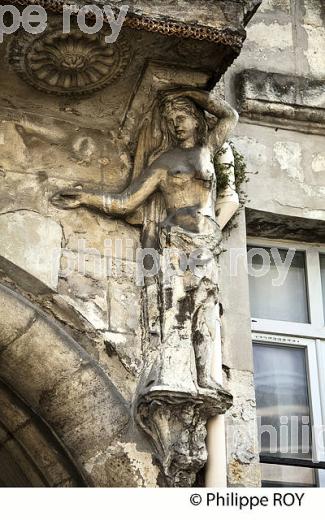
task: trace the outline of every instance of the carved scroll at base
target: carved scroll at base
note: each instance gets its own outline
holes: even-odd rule
[[[185,393],[159,388],[153,389],[139,398],[136,414],[137,422],[150,438],[155,450],[156,456],[163,472],[166,486],[171,487],[189,487],[194,484],[198,471],[207,463],[206,434],[206,421],[211,417],[225,412],[232,405],[232,396],[220,386],[216,393],[202,390],[198,394]]]

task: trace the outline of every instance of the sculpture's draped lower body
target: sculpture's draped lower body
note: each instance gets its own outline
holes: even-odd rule
[[[161,258],[161,272],[156,284],[147,286],[147,290],[152,293],[156,291],[156,301],[160,308],[159,315],[159,346],[156,350],[157,354],[145,383],[140,389],[136,412],[138,422],[150,437],[155,447],[156,455],[163,471],[168,486],[193,486],[197,472],[206,464],[207,454],[205,441],[207,420],[211,417],[224,412],[231,406],[232,396],[211,378],[212,358],[214,349],[222,347],[218,343],[216,331],[219,316],[218,301],[218,266],[217,259],[220,252],[221,232],[217,224],[210,220],[208,233],[200,234],[188,232],[179,227],[162,228],[160,234]],[[157,320],[157,312],[151,305],[155,298],[150,295],[147,300],[150,306],[147,314],[153,321]]]

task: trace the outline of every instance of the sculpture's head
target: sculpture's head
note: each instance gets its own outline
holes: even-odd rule
[[[179,144],[183,144],[187,142],[199,145],[203,144],[205,142],[207,133],[207,125],[203,111],[196,106],[189,98],[183,97],[172,98],[174,97],[166,98],[162,104],[162,115],[165,121],[165,124],[173,142]]]

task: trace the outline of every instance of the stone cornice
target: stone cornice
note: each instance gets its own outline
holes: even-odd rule
[[[135,9],[131,5],[123,26],[133,29],[162,34],[168,36],[175,36],[181,38],[188,38],[198,40],[204,40],[229,47],[238,54],[246,37],[246,32],[243,27],[246,15],[242,3],[237,1],[231,2],[236,5],[238,2],[238,12],[237,23],[224,23],[217,27],[207,22],[206,24],[193,22],[183,21],[175,17],[163,15],[155,13],[148,15],[145,10]],[[83,6],[85,2],[61,0],[11,0],[11,5],[24,6],[33,4],[42,6],[52,13],[61,13],[64,5],[70,4]],[[259,4],[261,0],[255,0],[254,5],[254,11]],[[98,5],[106,3],[98,1],[96,2],[87,2],[85,4],[97,3]],[[218,14],[211,12],[211,19]],[[7,2],[0,1],[0,4],[6,4]],[[115,5],[112,1],[108,5]],[[92,18],[91,13],[88,18]]]
[[[288,74],[272,73],[256,70],[247,70],[238,75],[236,80],[239,100],[239,110],[242,121],[257,123],[261,125],[271,126],[322,135],[325,135],[325,104],[324,81],[315,79]]]

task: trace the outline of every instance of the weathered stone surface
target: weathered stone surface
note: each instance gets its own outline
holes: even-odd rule
[[[247,274],[246,235],[246,225],[244,212],[241,212],[236,219],[237,226],[224,241],[225,252],[220,256],[220,300],[222,307],[222,315],[221,319],[222,329],[222,360],[225,367],[248,372],[253,370],[253,361],[251,345],[251,319],[249,311],[249,298]],[[236,304],[234,306],[234,290]]]
[[[304,8],[304,14],[303,19],[305,24],[317,27],[321,27],[324,26],[325,15],[325,11],[323,2],[316,0],[304,0],[303,4]]]
[[[244,122],[238,125],[236,135],[233,139],[234,144],[241,153],[247,156],[247,168],[249,181],[247,185],[248,207],[269,212],[318,220],[322,220],[325,214],[324,199],[324,181],[322,172],[315,172],[311,167],[315,154],[323,153],[324,145],[324,138],[320,135],[313,135],[311,139],[309,134],[264,126],[261,133],[261,126]],[[281,168],[278,160],[279,156],[279,148],[281,152]],[[273,186],[270,194],[269,185]],[[249,147],[249,153],[245,153]]]
[[[305,107],[325,109],[325,104],[324,81],[313,79],[306,77],[259,71],[257,70],[246,70],[238,79],[238,83],[241,87],[241,92],[243,96],[243,101],[248,100],[258,100],[268,102],[292,105],[301,105]]]
[[[46,475],[46,482],[49,487],[67,487],[80,485],[80,480],[74,480],[72,475],[67,470],[65,466],[66,454],[64,458],[58,451],[58,447],[52,447],[48,442],[42,431],[33,424],[29,424],[18,431],[15,435],[15,439],[23,446],[28,447],[29,457],[33,459],[43,474]]]
[[[27,410],[17,406],[17,402],[9,392],[1,385],[0,399],[1,413],[1,424],[6,428],[2,430],[2,439],[8,439],[13,431],[18,430],[29,423],[30,419],[30,414],[27,413]]]
[[[82,273],[73,271],[61,278],[60,285],[60,292],[67,303],[73,307],[96,329],[104,331],[108,329],[108,317],[107,294],[107,281],[104,280],[100,281],[87,277]]]
[[[87,470],[94,475],[99,486],[120,487],[158,487],[159,468],[153,464],[152,457],[149,453],[141,452],[137,449],[136,445],[132,443],[118,443],[110,447],[105,454],[95,455],[87,464]]]
[[[273,124],[278,127],[300,129],[322,134],[325,132],[325,104],[324,81],[306,77],[252,70],[247,70],[239,75],[236,81],[240,98],[240,110],[242,117],[258,121],[262,124]]]
[[[245,25],[249,22],[256,12],[259,7],[260,7],[262,2],[259,0],[245,0],[241,3],[243,4],[244,14],[244,25]]]
[[[141,287],[136,285],[134,278],[123,276],[123,272],[119,277],[113,277],[108,280],[108,298],[109,320],[108,328],[111,332],[124,333],[136,333],[141,334],[139,325],[141,318]]]
[[[46,200],[47,190],[47,175],[43,173],[26,175],[26,172],[18,173],[11,171],[7,171],[1,170],[2,166],[1,161],[6,161],[6,157],[0,152],[0,215],[12,211],[20,209],[35,211],[41,214],[45,214],[48,205]],[[0,134],[5,131],[5,123],[0,124]],[[15,141],[13,141],[12,145],[16,145]],[[7,153],[10,154],[10,149]]]
[[[131,0],[128,5],[129,10],[124,23],[128,27],[161,33],[166,35],[204,39],[208,39],[231,46],[241,45],[243,38],[244,26],[252,16],[260,4],[262,0],[219,0],[217,3],[211,0],[203,2],[199,0],[191,1],[189,10],[189,0],[180,0],[168,2],[168,16],[165,12],[166,0],[158,0],[153,4],[147,0]],[[53,12],[62,12],[63,0],[56,0],[47,5],[46,1],[40,0],[38,2]],[[120,0],[112,0],[111,5],[116,8],[120,8]],[[78,0],[75,5],[80,6],[87,5],[87,0]],[[95,4],[100,6],[106,3],[102,0],[95,0]],[[20,5],[25,2],[17,0]]]
[[[281,215],[272,213],[255,210],[247,208],[246,212],[247,228],[248,234],[252,236],[261,236],[267,238],[272,238],[286,240],[292,240],[313,243],[322,243],[325,235],[325,225],[324,220],[319,220]]]
[[[232,393],[234,397],[233,405],[226,415],[226,429],[228,464],[228,480],[229,486],[246,487],[255,487],[259,486],[260,479],[259,458],[259,447],[257,441],[256,407],[253,374],[249,372],[231,369],[227,381],[226,386]]]
[[[0,166],[5,170],[23,173],[32,173],[44,178],[56,177],[75,182],[87,182],[100,183],[107,167],[103,166],[108,154],[107,143],[109,139],[104,130],[96,130],[92,128],[81,128],[77,125],[55,118],[44,117],[34,113],[22,116],[21,112],[12,109],[0,108],[1,130],[6,148],[6,153],[1,155]],[[111,158],[111,168],[113,168],[113,152]],[[115,160],[121,163],[116,152]],[[49,155],[49,146],[51,146],[51,152]],[[119,180],[123,183],[123,178]]]
[[[24,302],[19,299],[8,298],[6,291],[5,293],[0,293],[0,302],[2,311],[1,316],[0,338],[1,350],[7,347],[7,346],[27,332],[36,319],[35,310],[31,307],[24,305]],[[12,322],[12,316],[16,316],[15,322]],[[11,327],[5,326],[12,323]]]
[[[83,471],[89,457],[97,453],[104,452],[127,426],[129,421],[129,413],[125,402],[101,368],[95,364],[88,354],[61,329],[25,300],[16,296],[13,292],[1,286],[0,291],[4,306],[10,312],[10,306],[17,306],[11,315],[1,314],[1,327],[5,338],[13,338],[20,325],[15,324],[18,309],[22,317],[32,309],[38,320],[30,326],[25,334],[8,344],[1,352],[0,374],[2,380],[13,388],[23,398],[24,402],[38,412],[73,455],[77,465]],[[96,480],[89,474],[85,477],[89,485],[96,485]]]
[[[269,51],[274,53],[283,51],[289,48],[293,48],[293,42],[292,35],[290,31],[290,24],[279,24],[278,22],[274,22],[270,24],[268,24],[262,22],[254,24],[250,33],[250,39],[253,44],[257,47],[264,43],[264,46],[268,48]],[[276,42],[270,39],[265,39],[265,30],[268,30],[274,33],[276,30],[277,36]]]
[[[291,11],[291,1],[289,0],[264,0],[261,5],[259,11],[260,12],[266,12],[270,11],[273,15],[275,9],[281,12],[282,11],[286,13],[290,13]]]
[[[58,380],[68,378],[83,365],[83,360],[80,352],[72,350],[68,350],[65,345],[65,339],[61,332],[54,330],[43,320],[38,319],[31,325],[27,331],[14,341],[1,354],[1,363],[0,372],[2,377],[4,377],[7,383],[16,388],[20,395],[28,395],[29,401],[35,409],[39,408],[42,395],[46,393],[53,388]],[[4,329],[8,329],[8,321],[3,321],[2,325]],[[38,374],[31,378],[31,372],[37,368]],[[17,376],[17,363],[19,368],[20,377],[18,381],[16,380]]]
[[[25,453],[25,463],[24,472],[27,480],[31,480],[30,473],[38,472],[42,480],[40,485],[53,487],[60,486],[75,486],[82,485],[82,481],[72,463],[68,458],[63,448],[48,429],[17,397],[12,394],[8,388],[1,384],[0,389],[1,422],[6,432],[5,436],[0,435],[0,449],[6,450],[11,447],[10,451],[18,445],[22,448]],[[10,483],[14,486],[19,485],[19,475],[15,474],[14,465],[11,469],[13,481]],[[8,478],[8,469],[1,464],[1,476]],[[4,431],[0,426],[0,432]],[[34,485],[31,481],[29,485]],[[10,438],[11,444],[8,443]],[[18,462],[15,457],[15,462]]]
[[[315,78],[324,79],[323,63],[322,56],[324,55],[325,47],[325,29],[324,25],[320,27],[314,27],[309,25],[305,25],[304,29],[306,33],[308,42],[307,48],[304,53],[309,65],[311,73]]]
[[[7,468],[18,466],[19,469],[13,472],[17,474],[19,470],[25,476],[27,483],[25,485],[38,488],[39,487],[44,487],[45,483],[44,479],[42,475],[38,470],[38,468],[31,464],[28,456],[20,445],[12,439],[11,439],[6,442],[6,446],[2,448],[0,452],[0,458],[5,454],[7,455],[7,464],[1,464],[1,467],[4,467],[5,471],[9,470]]]
[[[9,437],[8,433],[4,428],[0,426],[0,443],[1,445],[6,442]]]
[[[319,153],[314,153],[312,159],[312,170],[316,173],[325,172],[325,155],[321,153],[317,152]]]
[[[33,211],[18,210],[0,215],[0,247],[1,255],[31,274],[37,276],[40,280],[51,288],[56,288],[58,281],[60,255],[61,251],[62,230],[60,225],[52,220],[44,217]],[[10,241],[7,240],[10,235]]]
[[[113,386],[108,383],[105,392],[103,392],[103,380],[104,374],[95,374],[94,367],[84,367],[78,372],[74,373],[67,379],[62,378],[54,388],[43,395],[40,407],[42,411],[51,421],[55,429],[60,431],[66,443],[70,448],[75,457],[79,457],[85,462],[99,452],[104,452],[120,435],[127,426],[129,419],[127,407],[123,400]],[[66,400],[65,395],[69,395],[69,401]],[[74,414],[70,413],[73,406]],[[96,423],[96,428],[90,427]]]

